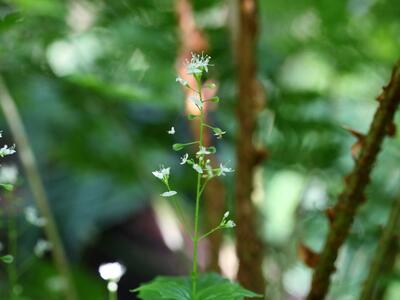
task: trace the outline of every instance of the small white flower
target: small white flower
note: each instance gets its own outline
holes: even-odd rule
[[[28,223],[30,223],[35,226],[40,227],[42,227],[46,225],[47,224],[47,220],[44,218],[39,216],[39,215],[35,207],[29,206],[27,207],[26,207],[24,211],[25,215],[25,219],[26,219]]]
[[[219,175],[220,177],[221,175],[224,176],[226,175],[226,173],[234,172],[234,170],[230,168],[226,167],[222,164],[220,164]]]
[[[170,173],[170,169],[169,167],[167,168],[161,167],[160,170],[153,171],[152,174],[156,177],[162,180],[164,180],[168,179]]]
[[[4,165],[0,170],[0,183],[4,183],[15,184],[16,180],[17,182],[18,170],[15,165]]]
[[[6,145],[4,145],[0,150],[0,157],[4,157],[5,156],[14,154],[16,152],[15,149],[15,145],[14,145],[10,147],[9,147]]]
[[[189,86],[188,81],[183,79],[184,78],[178,77],[176,78],[176,82],[180,83],[181,85],[186,87]]]
[[[207,150],[207,148],[203,146],[201,146],[200,149],[196,154],[198,156],[202,155],[206,155],[211,154],[211,152]]]
[[[223,131],[222,130],[214,132],[214,136],[218,137],[217,138],[217,139],[221,139],[222,137],[226,132],[227,131]]]
[[[170,130],[166,132],[169,134],[172,135],[176,134],[175,133],[175,128],[172,126]]]
[[[201,100],[198,95],[192,95],[194,96],[190,96],[189,99],[190,101],[198,107],[201,108],[203,107],[203,104]]]
[[[236,226],[235,222],[231,220],[228,220],[224,226],[226,228],[232,228]]]
[[[46,240],[40,239],[40,241],[39,239],[35,245],[34,250],[35,255],[39,257],[43,257],[43,256],[46,252],[51,250],[52,248],[52,244]]]
[[[227,211],[224,213],[223,219],[229,218],[228,217],[230,213],[231,212]]]
[[[188,74],[198,74],[203,72],[203,70],[208,73],[209,60],[210,62],[211,57],[207,55],[201,54],[203,55],[191,53],[193,54],[192,55],[190,62],[188,62],[187,71]]]
[[[200,166],[197,164],[193,164],[193,169],[197,171],[198,173],[203,174],[203,170],[202,170],[201,166]]]
[[[181,161],[180,165],[182,165],[186,163],[188,159],[189,155],[187,152],[181,159]]]
[[[177,194],[177,192],[172,190],[170,191],[168,191],[161,194],[162,197],[171,197]]]
[[[108,263],[100,265],[99,270],[100,275],[104,280],[111,281],[117,283],[124,274],[125,274],[126,270],[125,266],[117,262],[113,262],[115,263]]]

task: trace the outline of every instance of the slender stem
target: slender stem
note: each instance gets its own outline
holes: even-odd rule
[[[397,238],[398,230],[400,223],[400,198],[397,198],[393,204],[391,212],[389,218],[382,235],[378,246],[375,252],[368,275],[363,285],[363,289],[360,295],[359,300],[363,300],[378,299],[377,292],[384,283],[382,279],[384,274],[384,267],[390,257],[390,251],[394,248],[395,252],[397,249]]]
[[[219,226],[211,230],[205,234],[200,237],[199,240],[201,240],[205,238],[213,233],[218,230],[222,228]]]
[[[8,233],[9,249],[9,253],[14,259],[12,263],[8,264],[7,270],[10,283],[10,299],[12,300],[16,299],[15,294],[16,289],[17,285],[17,271],[16,267],[17,251],[17,226],[14,212],[13,208],[13,204],[9,201],[8,224]]]
[[[192,298],[195,299],[196,293],[198,272],[197,267],[198,244],[199,238],[198,234],[199,232],[199,216],[201,192],[201,175],[202,174],[198,173],[197,180],[196,198],[195,217],[194,229],[193,244],[193,257],[192,280]],[[200,119],[199,142],[199,146],[202,147],[203,145],[203,136],[204,116],[203,111],[204,110],[200,109]],[[196,79],[198,87],[198,90],[200,101],[202,101],[201,84],[201,80],[197,78]],[[202,161],[202,156],[199,156],[199,164],[201,167]]]
[[[109,300],[115,300],[119,299],[117,297],[117,291],[115,291],[110,288],[108,288],[109,294]]]
[[[204,191],[207,185],[207,184],[210,180],[210,178],[207,178],[205,182],[204,181],[203,185],[200,190],[200,194],[201,196]]]

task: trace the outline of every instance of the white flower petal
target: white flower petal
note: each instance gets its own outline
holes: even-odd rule
[[[35,207],[29,206],[25,208],[24,212],[26,221],[31,224],[38,227],[42,227],[46,225],[47,224],[47,220],[44,218],[39,216],[39,215]]]
[[[161,167],[160,170],[153,171],[152,174],[156,177],[162,180],[164,180],[168,179],[170,173],[170,169],[169,167],[167,168]]]
[[[207,148],[203,146],[202,147],[201,145],[200,150],[195,154],[199,156],[202,155],[206,155],[211,154],[211,152],[207,150]]]
[[[35,245],[34,250],[35,255],[39,257],[43,257],[44,254],[52,249],[52,244],[48,241],[41,239],[39,239]]]
[[[181,159],[181,163],[180,164],[182,165],[186,163],[188,159],[189,155],[187,152]]]
[[[201,167],[197,164],[193,164],[193,169],[197,171],[198,173],[203,174],[203,171]]]
[[[171,197],[176,195],[178,193],[175,191],[169,191],[162,193],[161,196],[164,197]]]
[[[170,127],[172,128],[168,131],[166,132],[171,135],[175,134],[175,128],[174,127]]]
[[[189,99],[192,103],[200,108],[204,107],[203,106],[203,104],[200,98],[196,95],[192,96],[190,96]]]
[[[227,228],[232,228],[236,226],[235,222],[231,220],[228,220],[225,225],[224,227]]]
[[[178,77],[176,78],[176,82],[177,82],[183,86],[187,87],[189,85],[187,80],[182,79],[184,78]]]
[[[5,156],[14,154],[16,152],[15,149],[15,145],[14,145],[10,147],[9,147],[6,145],[4,145],[0,150],[0,157],[4,157]]]
[[[99,270],[100,276],[105,280],[109,281],[118,282],[120,279],[124,274],[126,270],[126,268],[121,264],[117,262],[113,262],[115,263],[108,263],[100,265]]]

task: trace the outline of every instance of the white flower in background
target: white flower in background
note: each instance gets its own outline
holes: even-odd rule
[[[39,239],[35,245],[34,250],[35,255],[39,257],[43,257],[44,254],[52,249],[52,244],[48,241],[41,239],[40,240]]]
[[[152,174],[156,177],[162,180],[167,180],[169,176],[170,172],[170,168],[169,167],[167,168],[161,167],[160,170],[153,171]]]
[[[198,156],[202,155],[206,155],[211,154],[211,152],[207,150],[207,148],[203,146],[201,146],[200,149],[196,154]]]
[[[187,87],[189,85],[187,80],[182,79],[181,77],[177,77],[176,79],[176,83],[177,82],[183,86]]]
[[[203,171],[200,165],[196,164],[193,164],[193,169],[197,172],[201,174],[203,174]]]
[[[175,133],[175,128],[172,126],[170,130],[166,132],[169,134],[172,135],[176,134]]]
[[[220,164],[219,173],[218,175],[221,176],[221,175],[224,176],[226,175],[226,173],[234,172],[234,170],[230,168],[226,167],[222,164]]]
[[[171,197],[177,194],[177,192],[175,191],[170,190],[172,191],[168,191],[161,194],[162,197]]]
[[[203,107],[203,103],[199,97],[198,95],[192,95],[194,96],[190,96],[189,99],[192,103],[201,109]]]
[[[0,182],[3,183],[15,184],[15,183],[17,180],[18,174],[18,170],[15,165],[4,165],[0,170]]]
[[[203,71],[208,72],[209,60],[210,62],[211,57],[207,55],[202,54],[198,54],[192,53],[192,56],[190,62],[188,62],[187,71],[188,74],[199,74],[203,72]]]
[[[4,157],[5,156],[14,154],[16,152],[15,149],[15,145],[14,145],[10,147],[9,147],[6,145],[4,145],[0,150],[0,157]]]
[[[182,165],[186,163],[188,159],[189,155],[187,152],[181,159],[181,163],[180,164]]]
[[[24,211],[27,222],[32,224],[33,225],[38,227],[42,227],[46,225],[47,221],[45,218],[39,216],[39,215],[35,207],[29,206],[27,207],[26,207]]]
[[[115,263],[108,263],[100,265],[99,269],[98,270],[100,275],[102,279],[113,282],[117,283],[124,274],[125,274],[126,270],[125,266],[117,262],[113,262]]]

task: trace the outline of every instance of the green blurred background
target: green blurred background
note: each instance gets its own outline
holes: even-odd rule
[[[97,274],[98,264],[119,259],[129,268],[121,283],[121,299],[135,299],[127,290],[160,274],[186,274],[189,256],[181,236],[171,245],[157,226],[169,211],[158,197],[162,187],[150,173],[161,164],[172,165],[174,184],[182,194],[189,211],[192,207],[194,180],[188,171],[178,168],[180,155],[170,150],[172,143],[192,139],[184,113],[182,91],[175,82],[177,53],[180,45],[174,1],[166,0],[2,0],[0,4],[0,73],[20,111],[70,260],[82,299],[106,299],[105,285]],[[267,91],[267,107],[259,116],[257,137],[269,148],[270,155],[256,179],[257,186],[255,198],[263,217],[261,232],[267,242],[265,272],[269,283],[267,299],[300,299],[307,293],[312,271],[297,258],[296,243],[302,241],[317,250],[322,246],[328,227],[323,208],[335,202],[345,176],[353,166],[350,149],[355,140],[341,126],[346,125],[363,132],[367,130],[377,105],[375,98],[389,78],[391,68],[400,55],[400,6],[397,0],[362,0],[314,1],[260,0],[260,32],[258,46],[258,76]],[[356,299],[392,202],[400,193],[400,134],[386,142],[373,174],[372,183],[368,189],[368,200],[359,213],[349,239],[341,252],[329,299]],[[197,25],[203,29],[209,41],[213,67],[210,75],[219,82],[218,94],[222,100],[217,111],[211,114],[212,121],[228,131],[223,141],[218,141],[219,157],[235,166],[236,90],[236,67],[233,40],[238,27],[234,0],[192,1]],[[43,300],[61,299],[54,268],[47,257],[39,259],[32,255],[34,244],[43,233],[25,223],[21,214],[18,220],[22,299]],[[34,203],[22,171],[13,198],[21,208]],[[400,274],[399,269],[388,277],[387,299],[400,299]],[[234,178],[229,176],[224,179],[227,190],[227,207],[233,207]],[[13,144],[14,139],[3,116],[0,120],[4,143]],[[0,271],[0,299],[7,299],[6,272]],[[17,156],[4,160],[2,165],[18,164]],[[165,132],[174,125],[178,133],[172,137]],[[228,242],[235,237],[231,231],[227,236]]]

